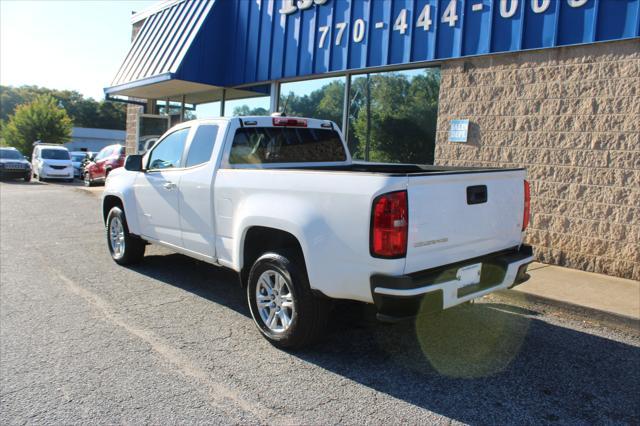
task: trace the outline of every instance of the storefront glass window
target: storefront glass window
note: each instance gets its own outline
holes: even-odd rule
[[[270,114],[270,96],[262,96],[260,97],[256,97],[233,100],[229,100],[225,102],[225,117],[254,115],[261,116],[266,116]]]
[[[348,143],[353,159],[375,162],[433,164],[440,76],[439,69],[435,68],[389,72],[352,76],[351,80]]]
[[[282,112],[285,107],[287,116],[296,116],[330,120],[334,122],[340,127],[342,127],[342,123],[344,100],[344,95],[345,77],[338,77],[334,78],[327,78],[296,82],[284,83],[281,85],[278,111]]]
[[[211,118],[220,117],[220,110],[221,102],[211,102],[197,105],[195,109],[195,117],[199,119],[206,118]]]

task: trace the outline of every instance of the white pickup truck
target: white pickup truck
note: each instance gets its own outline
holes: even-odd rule
[[[142,260],[147,243],[159,244],[182,254],[238,271],[255,324],[268,340],[279,347],[301,347],[320,336],[329,318],[332,299],[346,299],[375,304],[380,319],[390,321],[449,308],[497,290],[509,288],[528,279],[526,268],[533,259],[531,247],[522,244],[522,234],[529,221],[529,187],[523,169],[482,169],[353,162],[339,131],[331,121],[285,117],[241,117],[199,120],[183,123],[169,130],[145,155],[128,155],[124,168],[113,170],[107,180],[102,203],[109,251],[118,264],[130,264]]]

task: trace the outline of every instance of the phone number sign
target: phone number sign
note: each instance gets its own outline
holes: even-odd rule
[[[451,120],[450,123],[449,142],[467,142],[469,121],[468,119],[460,119],[456,120]]]
[[[640,33],[640,0],[253,0],[227,2],[230,19],[221,22],[236,38],[230,42],[235,60],[228,74],[235,84],[255,82],[396,64],[402,64],[468,56],[639,37]]]

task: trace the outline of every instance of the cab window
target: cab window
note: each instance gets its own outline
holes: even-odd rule
[[[200,125],[197,129],[189,148],[185,165],[185,167],[190,167],[202,164],[208,162],[211,157],[218,130],[218,125]]]
[[[148,169],[168,169],[181,167],[181,161],[187,137],[190,129],[185,127],[170,134],[156,144],[153,149],[150,155],[148,165]]]

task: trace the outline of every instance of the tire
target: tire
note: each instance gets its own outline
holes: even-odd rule
[[[25,182],[30,182],[32,178],[31,174],[26,174],[28,175],[25,175],[23,179],[24,179]]]
[[[262,334],[272,345],[281,348],[298,349],[316,342],[324,334],[328,322],[330,307],[330,300],[317,298],[311,291],[303,260],[293,252],[283,251],[278,253],[274,252],[264,254],[256,260],[251,269],[246,287],[248,304],[255,323]],[[266,291],[265,280],[273,286],[271,295]],[[277,279],[284,280],[284,285],[278,290]],[[262,297],[262,308],[258,307],[258,292]],[[267,324],[270,318],[276,318],[274,323]],[[289,319],[288,325],[281,315]],[[270,304],[264,302],[271,298]]]
[[[129,233],[125,215],[120,207],[113,207],[108,214],[106,222],[106,231],[107,245],[112,258],[115,262],[121,265],[129,265],[137,263],[143,259],[145,250],[145,242],[140,238]]]

